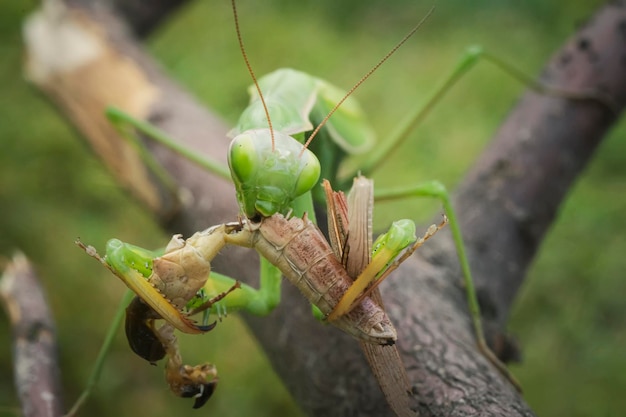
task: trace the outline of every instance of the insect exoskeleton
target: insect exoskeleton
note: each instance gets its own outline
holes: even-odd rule
[[[286,217],[281,214],[275,214],[258,222],[247,221],[240,223],[230,223],[226,225],[226,242],[253,248],[273,264],[299,289],[309,302],[318,307],[325,316],[329,314],[353,282],[335,255],[319,228],[306,217]],[[386,345],[394,344],[398,334],[384,310],[369,297],[365,297],[360,304],[346,314],[331,323],[358,339],[371,343]]]

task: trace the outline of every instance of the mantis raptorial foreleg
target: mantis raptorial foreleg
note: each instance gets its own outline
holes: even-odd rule
[[[192,367],[183,363],[173,331],[175,327],[186,333],[201,333],[211,330],[216,324],[207,324],[197,325],[187,317],[212,308],[220,317],[230,310],[244,309],[256,314],[266,314],[274,308],[280,296],[280,276],[268,271],[262,274],[262,289],[258,290],[217,273],[210,274],[210,262],[224,245],[224,226],[218,226],[195,234],[187,240],[175,235],[163,253],[159,254],[113,239],[108,243],[106,257],[100,257],[93,247],[77,242],[79,246],[117,276],[131,289],[122,301],[97,360],[86,388],[68,414],[73,415],[88,396],[99,377],[106,353],[126,311],[126,334],[131,350],[153,364],[167,355],[166,379],[173,392],[179,396],[195,398],[194,409],[202,406],[209,398],[217,383],[217,371],[213,365],[205,364]],[[155,323],[156,319],[165,319],[166,323],[157,329]],[[129,306],[129,295],[138,294]]]

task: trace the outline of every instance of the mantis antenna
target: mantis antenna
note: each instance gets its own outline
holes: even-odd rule
[[[267,119],[268,125],[270,131],[272,147],[273,152],[275,148],[274,132],[272,124],[267,106],[256,77],[249,61],[243,42],[240,29],[236,5],[236,0],[231,0],[236,32],[241,52],[250,75],[253,80],[255,86],[260,97],[265,114]]]
[[[355,90],[364,82],[385,62],[410,38],[414,35],[427,19],[431,16],[434,11],[435,7],[433,6],[417,25],[412,28],[399,43],[394,46],[389,52],[366,73],[345,95],[326,116],[311,134],[305,143],[300,155],[300,157],[316,135],[334,113]]]

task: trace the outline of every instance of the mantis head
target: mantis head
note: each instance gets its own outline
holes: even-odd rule
[[[274,131],[274,147],[272,144],[271,129],[253,129],[245,132],[235,137],[231,143],[228,155],[228,161],[241,210],[249,218],[253,218],[259,215],[268,217],[276,213],[284,213],[289,210],[292,201],[297,197],[311,190],[318,180],[320,175],[320,163],[316,156],[295,139],[278,131]]]

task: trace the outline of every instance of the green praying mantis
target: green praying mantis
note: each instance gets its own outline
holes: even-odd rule
[[[195,285],[182,285],[182,290],[169,288],[169,281],[156,291],[160,284],[148,281],[155,271],[155,262],[161,263],[163,256],[114,240],[108,245],[104,263],[150,305],[155,314],[140,304],[129,311],[140,319],[127,321],[127,332],[131,332],[131,340],[141,344],[135,349],[152,359],[161,353],[153,355],[153,349],[175,349],[169,331],[160,333],[152,326],[158,317],[165,318],[177,329],[191,333],[199,333],[210,330],[211,325],[193,323],[180,309],[185,308],[188,313],[240,309],[263,315],[278,302],[277,275],[273,267],[278,261],[263,262],[261,288],[256,290],[210,271],[210,259],[226,244],[256,246],[249,241],[263,234],[260,229],[252,230],[253,224],[266,225],[271,232],[277,228],[267,219],[288,221],[286,214],[292,210],[292,219],[298,219],[306,213],[313,214],[309,192],[317,181],[317,175],[309,175],[308,170],[317,163],[310,155],[321,155],[334,147],[333,158],[322,159],[320,166],[324,177],[343,188],[346,183],[336,176],[336,169],[344,154],[367,148],[372,132],[352,100],[341,103],[343,95],[334,87],[316,78],[288,70],[281,70],[259,81],[257,87],[260,92],[243,115],[236,129],[244,138],[235,139],[231,152],[231,168],[245,220],[212,227],[187,240],[175,236],[165,250],[166,256],[186,247],[207,249],[207,254],[199,254],[198,259],[208,263],[192,274],[185,270],[183,276],[200,276]],[[393,198],[411,195],[436,197],[442,201],[458,250],[479,345],[488,352],[482,336],[477,302],[473,293],[469,264],[465,255],[459,228],[446,189],[438,182],[430,182],[409,189],[389,192],[376,191],[378,198]],[[264,172],[256,169],[281,151],[297,158],[297,166],[307,172],[303,180],[291,185],[278,187],[249,196],[250,182],[263,177]],[[364,289],[373,281],[379,284],[382,275],[391,268],[394,257],[411,243],[409,238],[400,239],[405,242],[390,251],[395,255],[385,259],[364,288],[351,290],[349,298],[336,300],[342,307],[321,312],[329,319],[344,316],[361,297]],[[198,378],[202,384],[181,382],[181,396],[196,396],[196,404],[207,400],[213,386],[214,368],[193,370],[190,379]],[[282,139],[285,133],[292,133],[304,140],[313,125],[323,126],[324,108],[342,105],[318,135],[328,135],[328,141],[312,141],[320,149],[312,150],[289,139]],[[296,79],[285,91],[298,97],[282,94],[276,81]],[[377,158],[362,167],[362,172],[367,174],[382,160]],[[291,168],[280,167],[283,177],[301,178],[292,174]],[[284,193],[284,199],[265,198],[277,190]],[[175,264],[186,266],[193,262],[179,257]],[[267,156],[260,158],[256,152],[259,146],[264,147]],[[399,139],[386,141],[389,150],[398,143]],[[456,71],[444,85],[450,84],[459,75]],[[244,133],[261,125],[262,132]],[[123,115],[112,112],[110,116],[122,119]],[[269,102],[259,107],[262,96]],[[274,126],[265,127],[270,120]],[[393,232],[383,235],[390,238]]]

